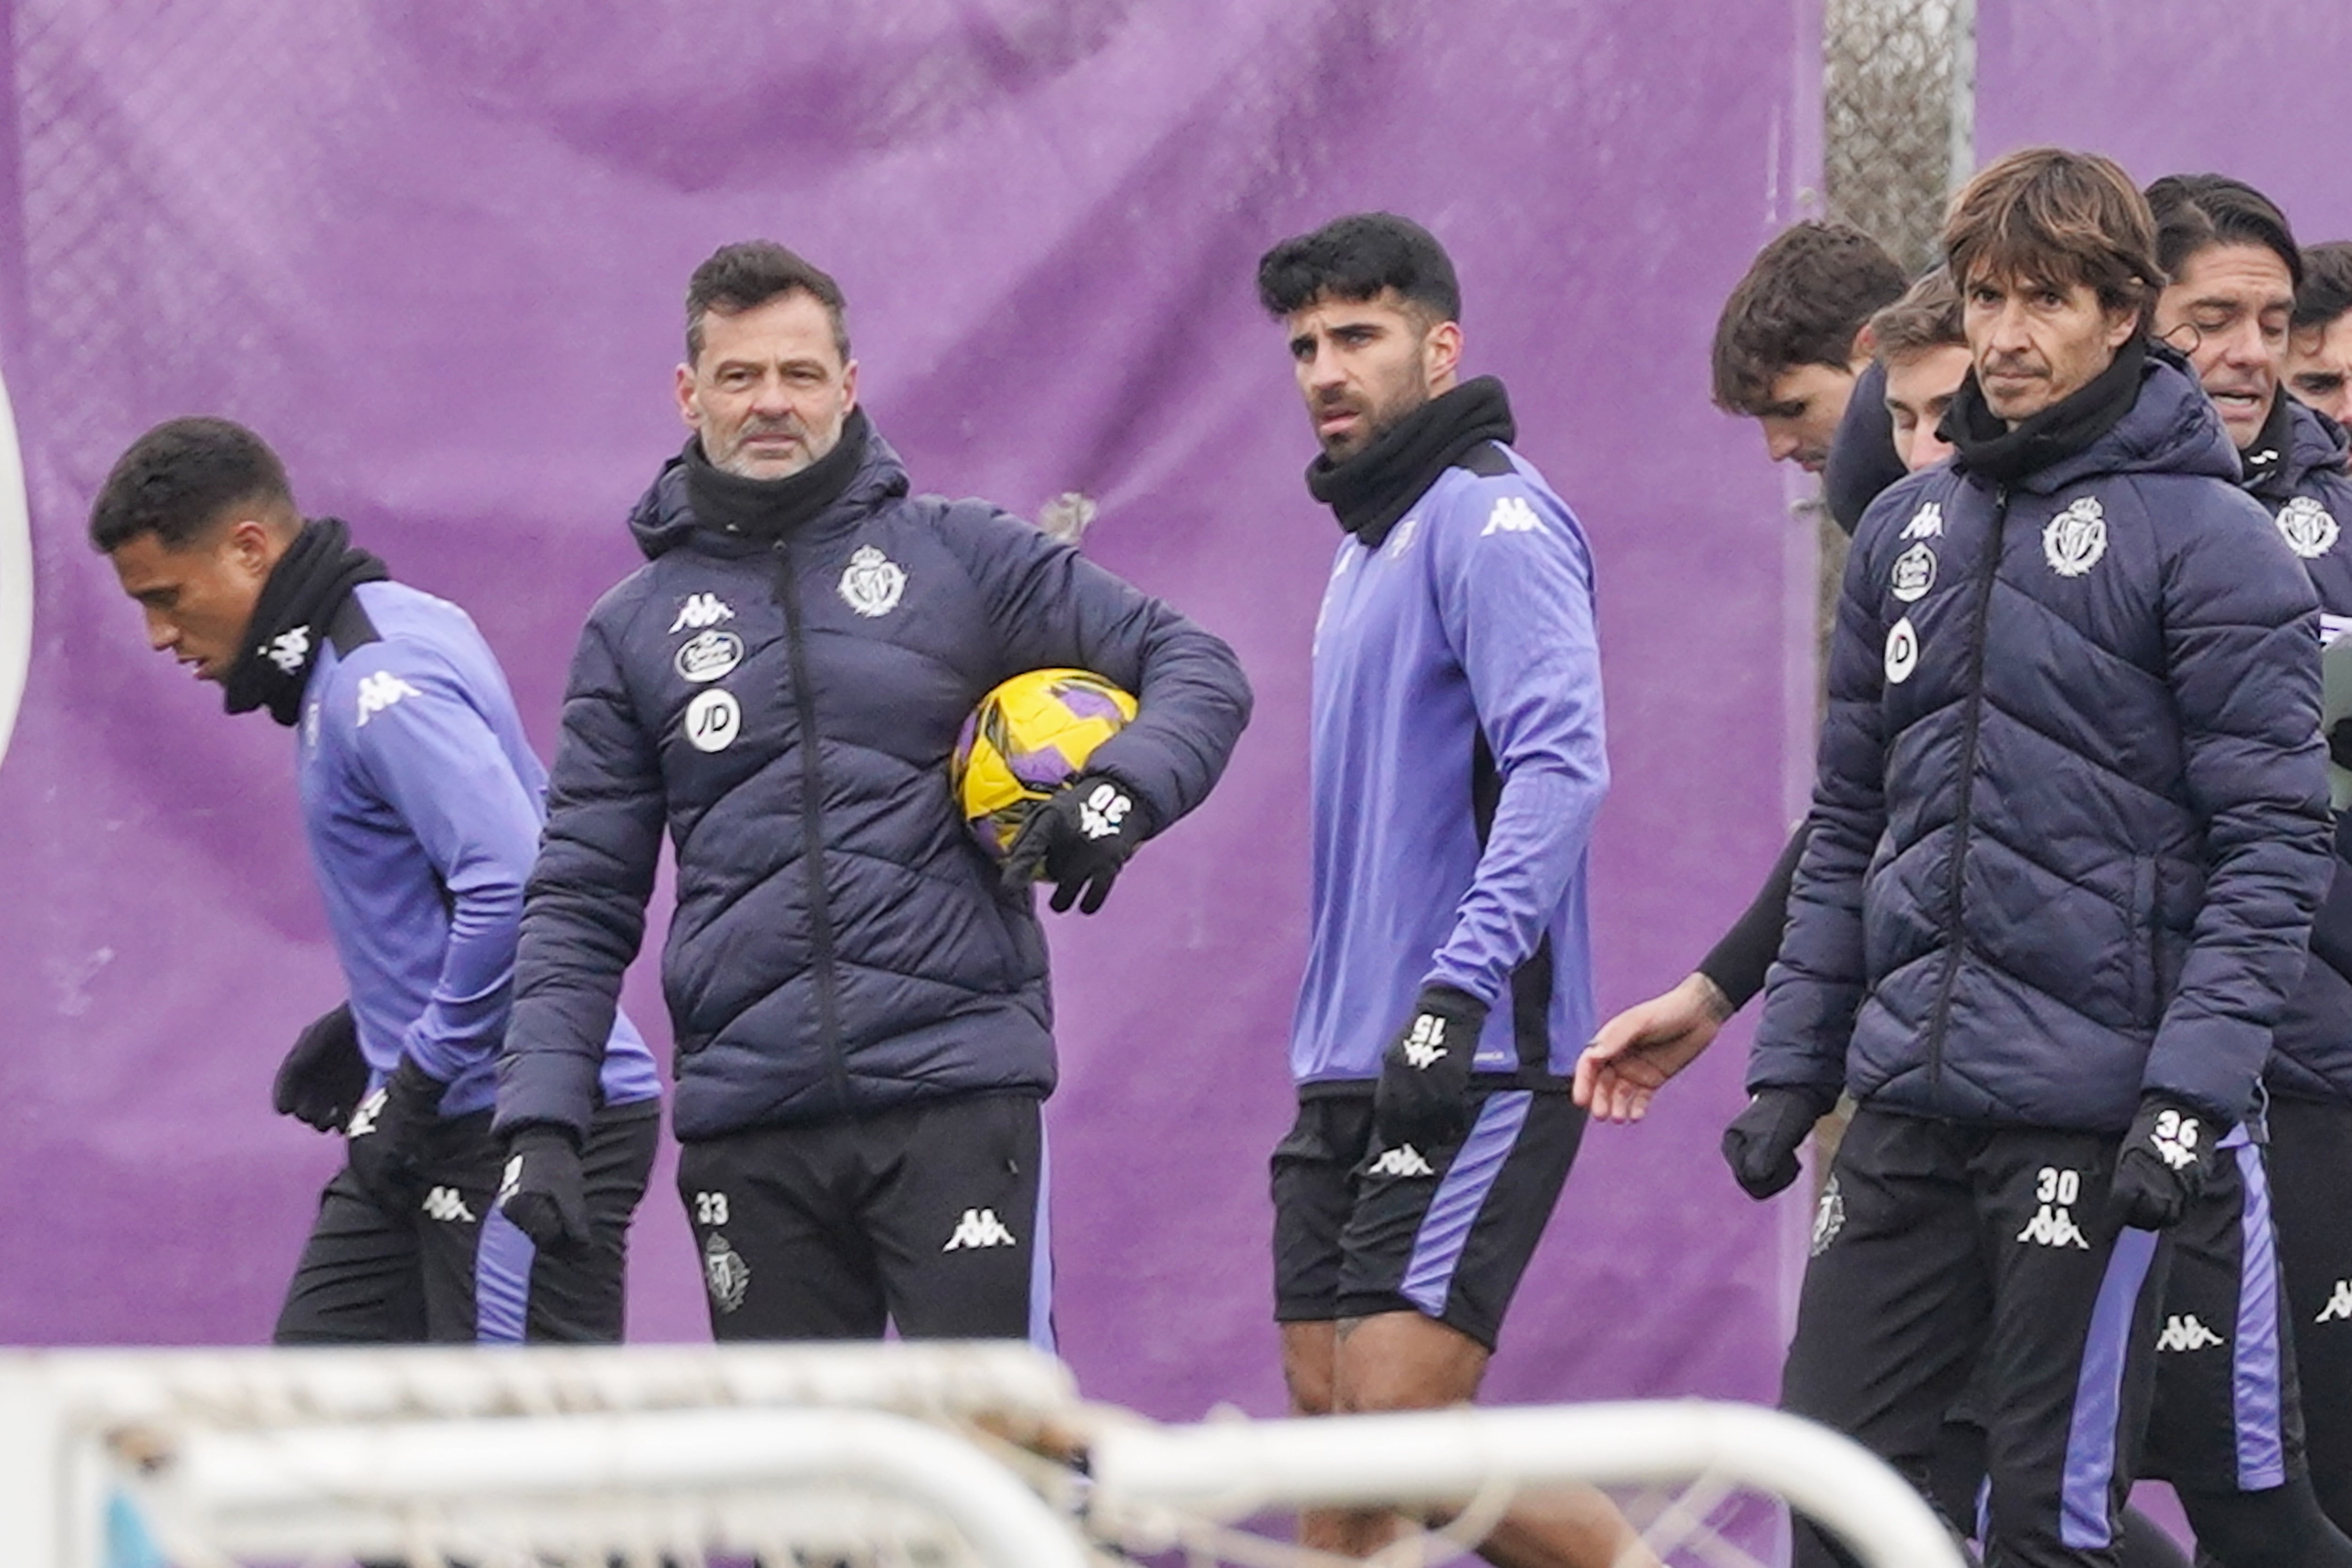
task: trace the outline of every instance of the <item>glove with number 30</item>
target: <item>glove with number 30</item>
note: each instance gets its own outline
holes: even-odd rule
[[[1076,903],[1081,914],[1093,914],[1102,906],[1120,869],[1148,835],[1147,812],[1127,786],[1104,773],[1085,773],[1032,808],[1008,850],[1003,874],[1007,887],[1022,888],[1042,877],[1057,884],[1048,904],[1055,912],[1066,912]]]
[[[2152,1230],[2162,1229],[2179,1222],[2210,1178],[2221,1131],[2204,1112],[2164,1093],[2152,1091],[2143,1095],[2137,1114],[2120,1148],[2111,1189],[2110,1210],[2123,1226]]]

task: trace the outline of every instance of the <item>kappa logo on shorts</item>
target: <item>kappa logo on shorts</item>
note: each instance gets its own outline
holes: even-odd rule
[[[1832,1174],[1823,1187],[1811,1234],[1810,1256],[1819,1258],[1835,1239],[1845,1221],[1845,1212],[1836,1175]]]
[[[2314,1321],[2315,1324],[2336,1321],[2352,1321],[2352,1279],[2339,1279],[2335,1283],[2331,1298]]]
[[[942,1247],[942,1252],[961,1249],[1018,1246],[1017,1238],[998,1218],[992,1208],[965,1209],[955,1229]]]
[[[431,1188],[420,1205],[421,1211],[426,1217],[445,1223],[477,1223],[477,1217],[465,1203],[462,1194],[454,1187],[441,1185]]]
[[[2088,1251],[2090,1244],[2071,1214],[2072,1205],[2082,1200],[2082,1179],[2080,1170],[2046,1166],[2037,1172],[2034,1191],[2040,1208],[2014,1239],[2049,1247],[2072,1247]]]
[[[1409,1143],[1387,1150],[1367,1168],[1367,1174],[1400,1178],[1425,1178],[1434,1176],[1436,1173],[1424,1157]]]
[[[2221,1345],[2226,1342],[2204,1324],[2194,1313],[2168,1315],[2164,1330],[2158,1340],[2157,1348],[2159,1352],[2192,1352]]]
[[[708,1237],[703,1246],[703,1268],[707,1289],[716,1310],[723,1314],[736,1312],[744,1303],[751,1273],[747,1264],[723,1235],[714,1232]]]

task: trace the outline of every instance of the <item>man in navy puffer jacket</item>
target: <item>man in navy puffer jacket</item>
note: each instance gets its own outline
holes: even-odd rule
[[[1735,1173],[1759,1197],[1791,1181],[1802,1135],[1843,1084],[1861,1102],[1824,1193],[1783,1388],[1787,1406],[1842,1427],[1921,1481],[1938,1423],[1981,1363],[1990,1479],[1990,1553],[2017,1564],[2109,1563],[2147,1392],[2160,1228],[2178,1219],[2214,1162],[2214,1144],[2247,1110],[2329,872],[2314,598],[2307,580],[2264,512],[2239,489],[2236,453],[2195,380],[2142,335],[2158,270],[2147,205],[2108,160],[2038,148],[1990,166],[1956,199],[1943,244],[1963,294],[1973,369],[1945,423],[1958,457],[1891,488],[1864,517],[1844,581],[1811,834],[1748,1076],[1753,1100],[1725,1138]],[[1824,1561],[1825,1545],[1807,1528],[1801,1560]]]
[[[583,1125],[604,1026],[640,937],[665,825],[677,855],[677,902],[662,970],[676,1036],[680,1176],[719,1339],[873,1338],[891,1321],[904,1336],[1051,1338],[1039,1103],[1055,1082],[1045,951],[1023,872],[1043,872],[1090,912],[1133,847],[1199,804],[1217,778],[1248,715],[1249,689],[1226,645],[1035,530],[987,504],[909,497],[907,472],[857,405],[838,285],[789,250],[756,241],[721,248],[691,280],[678,405],[696,436],[664,468],[631,519],[648,562],[593,611],[572,670],[541,853],[529,887],[499,1109],[503,1131]],[[950,795],[947,763],[960,729],[985,691],[1016,673],[1045,667],[1084,667],[1137,693],[1141,711],[1030,820],[1003,869],[979,848]]]

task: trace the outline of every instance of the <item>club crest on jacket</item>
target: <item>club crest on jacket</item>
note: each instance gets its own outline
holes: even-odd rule
[[[2305,495],[2290,498],[2275,518],[2279,531],[2295,554],[2302,559],[2315,559],[2334,548],[2340,535],[2339,524],[2319,501]]]
[[[889,614],[900,602],[906,582],[905,571],[890,560],[877,547],[866,544],[854,552],[838,587],[842,597],[858,615],[871,618]]]
[[[2071,503],[2049,522],[2043,531],[2042,540],[2046,561],[2057,575],[2070,578],[2084,575],[2103,558],[2108,540],[2102,507],[2095,498],[2084,497]]]

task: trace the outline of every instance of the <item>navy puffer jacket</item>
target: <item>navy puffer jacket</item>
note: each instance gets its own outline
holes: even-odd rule
[[[2342,427],[2282,393],[2252,458],[2247,488],[2271,511],[2283,537],[2305,565],[2319,598],[2324,630],[2333,637],[2352,626],[2352,477],[2347,474],[2347,439]],[[2310,963],[2279,1024],[2265,1080],[2272,1092],[2300,1098],[2352,1101],[2352,868],[2340,855],[2335,863],[2336,883],[2315,921]]]
[[[2096,441],[2005,487],[1942,464],[1895,485],[1865,515],[1843,580],[1811,834],[1750,1063],[1749,1085],[1844,1086],[1874,1108],[1981,1123],[2121,1132],[2145,1089],[2163,1090],[2228,1121],[2245,1113],[2285,999],[2297,982],[2330,862],[2314,594],[2269,516],[2236,486],[2237,457],[2198,384],[2164,355],[2148,355],[2134,405]]]
[[[1227,645],[1023,521],[984,503],[913,497],[898,458],[875,435],[840,499],[771,546],[696,522],[680,458],[664,469],[630,520],[649,563],[605,595],[590,616],[571,671],[542,847],[528,889],[500,1097],[500,1124],[586,1126],[598,1054],[624,969],[638,948],[665,824],[676,851],[677,900],[661,970],[677,1042],[675,1131],[688,1142],[753,1126],[856,1116],[924,1097],[1003,1090],[1046,1094],[1055,1081],[1045,947],[1029,891],[1006,892],[951,800],[947,763],[960,728],[987,689],[1022,670],[1066,665],[1097,671],[1138,694],[1139,717],[1095,753],[1162,829],[1201,802],[1221,773],[1251,705],[1244,677]]]

